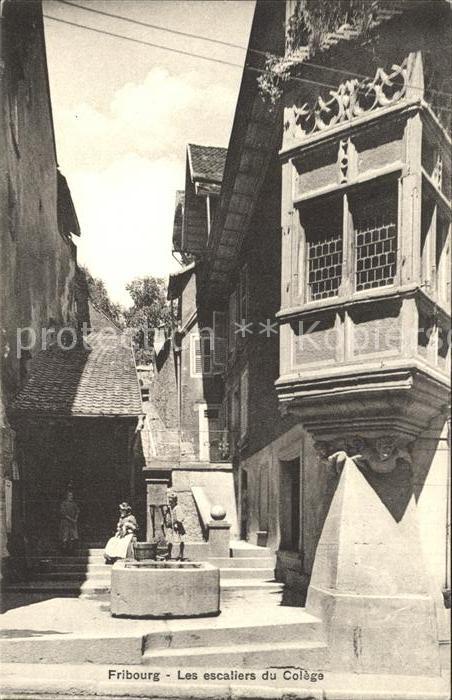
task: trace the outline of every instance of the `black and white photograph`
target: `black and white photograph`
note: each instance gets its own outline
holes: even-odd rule
[[[450,446],[452,118],[452,0],[0,0],[0,699],[6,700],[450,700],[451,616],[451,467]]]

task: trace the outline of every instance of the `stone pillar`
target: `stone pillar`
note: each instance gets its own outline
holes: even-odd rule
[[[211,508],[211,519],[208,523],[208,531],[209,557],[229,557],[230,543],[230,533],[231,525],[224,520],[226,513],[225,509],[221,506],[217,505]]]
[[[156,537],[163,533],[162,527],[163,523],[163,506],[167,506],[167,492],[169,483],[169,479],[156,479],[146,478],[146,492],[147,496],[146,501],[147,520],[146,535],[146,541],[151,542]]]
[[[434,603],[430,595],[423,558],[414,495],[407,501],[402,512],[392,513],[352,460],[345,455],[341,476],[324,525],[317,549],[306,604],[306,611],[322,619],[328,647],[327,670],[340,672],[418,675],[434,676],[440,673],[439,648]]]

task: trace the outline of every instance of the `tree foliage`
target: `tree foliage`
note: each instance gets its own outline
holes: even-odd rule
[[[167,290],[165,282],[162,278],[144,277],[135,279],[125,286],[132,299],[132,306],[124,312],[126,326],[133,330],[133,338],[137,362],[145,364],[151,362],[155,330],[163,325],[168,330],[171,326],[171,309],[167,299]]]
[[[261,94],[270,104],[275,105],[280,99],[284,83],[290,78],[291,70],[296,63],[300,63],[299,50],[304,47],[303,60],[309,59],[316,51],[321,50],[326,46],[328,35],[337,31],[345,25],[355,30],[365,38],[375,23],[378,9],[381,4],[382,0],[297,0],[294,12],[288,20],[286,28],[286,54],[283,58],[268,53],[264,72],[258,79]]]
[[[112,302],[110,298],[104,282],[99,278],[94,277],[86,267],[80,266],[80,268],[85,277],[88,289],[89,296],[95,307],[101,311],[114,323],[121,329],[124,325],[124,311],[121,305],[116,303]]]

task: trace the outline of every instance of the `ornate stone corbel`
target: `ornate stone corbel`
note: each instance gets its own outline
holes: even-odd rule
[[[351,458],[359,467],[370,469],[376,473],[383,474],[393,472],[401,461],[411,465],[412,461],[410,453],[406,444],[402,444],[397,436],[383,436],[371,439],[357,435],[338,440],[334,443],[318,442],[314,444],[321,459],[331,468],[335,470],[336,474],[340,474],[347,458]]]

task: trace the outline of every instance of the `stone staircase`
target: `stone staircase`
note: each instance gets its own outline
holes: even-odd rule
[[[216,627],[197,629],[177,630],[170,633],[156,632],[145,635],[142,664],[157,667],[184,667],[220,669],[231,668],[265,668],[269,666],[297,666],[314,669],[321,669],[327,648],[323,636],[323,630],[321,621],[301,610],[297,610],[297,622],[272,622],[255,619],[251,623],[247,620],[230,627]]]
[[[7,591],[38,593],[53,593],[64,596],[89,596],[110,592],[111,567],[104,563],[103,549],[94,542],[94,546],[84,546],[76,556],[62,556],[36,557],[33,563],[33,571],[30,580],[7,585]],[[220,569],[221,587],[223,591],[246,589],[267,590],[281,590],[281,584],[274,582],[274,556],[269,549],[255,546],[239,541],[231,542],[230,557],[212,559],[208,560]]]
[[[129,622],[120,635],[109,630],[98,633],[51,634],[18,638],[0,639],[0,652],[3,663],[22,663],[25,658],[29,664],[130,664],[158,668],[201,668],[218,670],[288,666],[321,670],[324,666],[327,649],[322,622],[300,608],[290,608],[272,607],[263,615],[258,601],[256,609],[248,609],[248,615],[238,609],[236,615],[227,619],[215,618],[204,619],[184,621],[189,624],[180,625],[177,621],[153,621],[151,632],[136,620]]]

